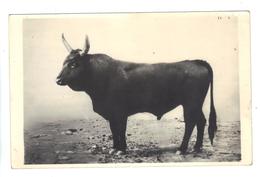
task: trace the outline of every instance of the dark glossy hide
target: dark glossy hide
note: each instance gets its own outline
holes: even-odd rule
[[[127,117],[133,114],[141,112],[149,112],[156,115],[159,121],[162,115],[180,105],[182,105],[184,109],[185,131],[182,144],[180,147],[181,152],[185,152],[187,148],[189,139],[194,127],[197,126],[198,133],[195,150],[199,151],[202,146],[204,129],[206,120],[202,111],[202,106],[210,84],[211,84],[211,110],[209,122],[209,135],[212,143],[216,127],[216,117],[213,99],[213,73],[211,67],[207,62],[200,60],[185,61],[173,63],[141,64],[120,61],[103,54],[90,54],[80,55],[78,53],[77,57],[68,57],[64,64],[63,70],[58,77],[61,85],[67,85],[72,89],[78,91],[85,91],[92,99],[94,111],[101,115],[110,122],[110,126],[113,136],[114,148],[118,150],[125,150],[126,146],[125,136]],[[68,66],[70,62],[74,62],[74,59],[80,65],[79,70],[72,78],[68,79],[66,73],[71,72]]]

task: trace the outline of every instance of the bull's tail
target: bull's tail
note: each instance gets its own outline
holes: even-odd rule
[[[210,88],[211,86],[210,93],[211,91],[210,96],[211,102],[210,107],[209,122],[208,132],[211,143],[213,146],[213,141],[215,134],[217,130],[216,115],[215,107],[214,105],[213,90],[213,71],[212,73],[212,77],[211,84]]]
[[[210,142],[211,140],[211,144],[213,145],[213,141],[215,134],[217,130],[217,123],[216,118],[217,118],[214,104],[213,91],[213,71],[211,67],[207,62],[199,60],[201,64],[207,68],[209,72],[210,78],[210,106],[209,123],[208,131]]]

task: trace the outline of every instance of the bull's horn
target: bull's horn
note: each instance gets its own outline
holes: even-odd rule
[[[83,50],[85,54],[87,54],[89,50],[90,46],[88,36],[86,35],[85,39],[85,43],[84,50]]]
[[[66,40],[63,33],[62,34],[62,41],[69,53],[70,52],[73,50],[72,48]]]

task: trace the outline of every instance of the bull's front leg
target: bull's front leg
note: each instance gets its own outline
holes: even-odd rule
[[[125,153],[127,145],[126,144],[126,137],[125,137],[127,122],[127,118],[122,118],[118,119],[111,119],[109,120],[111,132],[112,132],[113,142],[113,149],[108,153],[112,154],[115,153],[119,155]]]

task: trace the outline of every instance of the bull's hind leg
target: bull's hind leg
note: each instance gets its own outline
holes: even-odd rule
[[[118,148],[119,144],[119,138],[116,128],[116,123],[115,125],[114,121],[109,121],[110,125],[110,129],[112,134],[113,144],[113,148],[114,150]],[[112,151],[111,152],[112,154]]]
[[[196,126],[197,126],[197,138],[196,143],[194,147],[194,151],[196,152],[200,152],[203,145],[203,140],[204,132],[206,121],[205,117],[202,111],[201,110],[200,114],[199,118],[198,118]]]
[[[182,153],[180,154],[185,154],[188,147],[189,140],[192,133],[195,125],[196,123],[195,119],[194,118],[194,113],[196,116],[196,111],[189,109],[184,107],[184,114],[185,128],[185,132],[183,138],[182,143],[179,149],[179,151],[177,151],[177,154]]]

